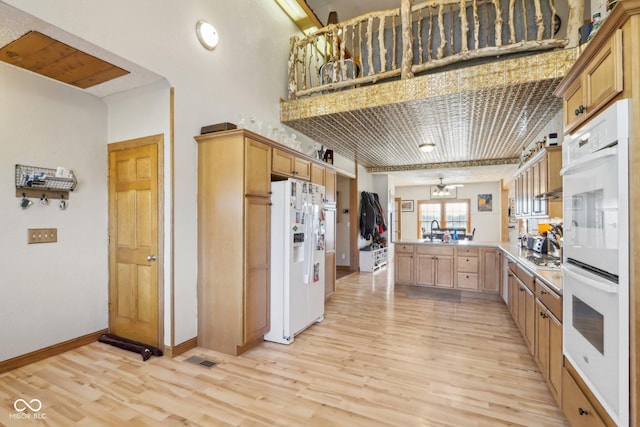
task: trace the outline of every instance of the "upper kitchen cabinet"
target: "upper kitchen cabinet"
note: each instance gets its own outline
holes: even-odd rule
[[[285,177],[291,177],[303,180],[310,180],[311,176],[311,163],[310,161],[280,149],[274,148],[273,150],[272,173],[275,175],[279,175]]]
[[[228,354],[237,355],[263,340],[264,335],[270,328],[270,196],[272,148],[268,139],[241,129],[197,136],[198,150],[198,345]]]
[[[562,178],[560,174],[562,163],[562,154],[561,147],[544,147],[521,167],[515,174],[515,190],[516,216],[521,218],[538,217],[562,217],[562,202],[557,198],[562,186]]]
[[[604,42],[598,51],[584,66],[583,71],[572,79],[571,84],[567,84],[565,89],[561,89],[562,85],[558,87],[558,91],[563,91],[563,112],[565,133],[570,133],[601,110],[611,100],[623,91],[623,31],[618,28],[609,39]]]

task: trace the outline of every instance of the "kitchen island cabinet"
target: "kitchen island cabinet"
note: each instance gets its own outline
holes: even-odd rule
[[[454,263],[454,250],[452,247],[433,245],[416,245],[415,250],[415,266],[416,270],[415,273],[416,285],[422,285],[449,288],[454,288],[454,282],[453,269]]]
[[[416,240],[412,241],[395,242],[395,283],[402,284],[408,284],[465,290],[497,293],[501,290],[500,259],[500,251],[497,245],[485,246],[478,242],[462,241],[455,243],[434,243]]]

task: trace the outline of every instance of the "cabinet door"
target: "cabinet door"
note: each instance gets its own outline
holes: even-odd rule
[[[523,286],[524,302],[524,307],[519,307],[519,309],[524,308],[524,314],[525,322],[523,334],[531,355],[535,355],[535,334],[536,312],[535,296],[527,287]]]
[[[549,349],[548,374],[548,383],[553,395],[558,405],[561,406],[562,388],[562,370],[563,362],[562,347],[563,343],[562,338],[562,323],[550,313],[548,320],[549,325],[548,329],[549,333],[549,341],[548,345]]]
[[[329,297],[335,293],[336,287],[335,279],[336,277],[336,255],[335,250],[331,252],[325,252],[325,298]]]
[[[325,196],[328,202],[336,202],[337,198],[336,197],[337,175],[335,170],[325,168]]]
[[[423,285],[427,285],[431,286],[435,285],[436,269],[435,263],[436,263],[434,255],[416,255],[416,284]]]
[[[435,285],[439,287],[443,287],[452,288],[454,285],[454,258],[451,256],[437,256],[435,264],[436,268]]]
[[[270,191],[271,159],[272,161],[271,149],[268,145],[246,138],[245,143],[245,195],[251,195],[268,197]]]
[[[515,202],[515,215],[519,217],[522,213],[522,180],[521,175],[518,175],[515,179],[514,184],[515,193],[514,191]]]
[[[565,133],[576,127],[584,120],[586,104],[583,83],[581,77],[578,77],[569,87],[563,98],[563,112]]]
[[[523,172],[521,176],[522,180],[522,215],[527,216],[531,214],[531,183],[530,170],[528,169]]]
[[[541,200],[535,196],[539,195],[541,193],[540,178],[540,162],[538,161],[531,166],[530,173],[532,191],[531,198],[532,209],[532,214],[537,215],[541,214]]]
[[[562,381],[563,386],[562,401],[562,408],[571,426],[578,427],[605,427],[606,425],[595,409],[566,368],[563,368]]]
[[[312,183],[319,185],[325,186],[325,167],[322,166],[312,162],[311,167],[311,177],[310,179]]]
[[[496,248],[482,248],[480,251],[480,270],[481,274],[480,281],[481,290],[488,292],[499,292],[501,288],[501,271],[502,273],[501,264],[501,252]]]
[[[404,253],[400,253],[396,252],[395,265],[394,267],[395,271],[395,282],[401,284],[414,284],[414,263],[413,254]]]
[[[311,161],[297,157],[294,157],[294,176],[299,179],[305,180],[309,180],[311,176]]]
[[[509,271],[508,274],[508,284],[507,282],[508,290],[508,305],[513,318],[518,326],[518,315],[517,310],[518,298],[519,290],[517,282],[513,273]]]
[[[587,118],[592,116],[619,93],[623,90],[623,60],[622,56],[623,30],[619,28],[609,39],[599,52],[586,67],[584,74],[584,81],[587,106]]]
[[[544,379],[548,381],[549,353],[549,318],[548,311],[540,301],[536,300],[536,326],[535,330],[536,342],[535,359],[540,369]]]
[[[270,329],[270,199],[261,197],[245,197],[245,255],[244,329],[243,327],[244,344],[260,338]]]
[[[272,158],[272,169],[273,173],[274,173],[286,176],[294,176],[295,165],[294,162],[294,158],[292,154],[282,151],[274,147]]]
[[[479,290],[479,279],[478,274],[470,273],[465,273],[457,272],[457,288],[471,290]]]

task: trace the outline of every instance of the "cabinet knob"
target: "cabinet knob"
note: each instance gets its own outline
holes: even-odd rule
[[[582,415],[587,415],[589,412],[588,411],[583,409],[584,408],[579,408],[578,411],[579,415],[584,416]]]
[[[585,112],[587,108],[583,105],[580,105],[575,111],[575,115],[577,116]]]
[[[545,295],[548,293],[546,291],[542,290],[540,292],[541,295]]]

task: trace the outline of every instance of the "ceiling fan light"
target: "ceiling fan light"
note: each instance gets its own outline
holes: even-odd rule
[[[419,149],[424,152],[427,153],[432,152],[435,148],[436,147],[435,143],[431,142],[426,142],[428,143],[423,143],[419,145]]]

